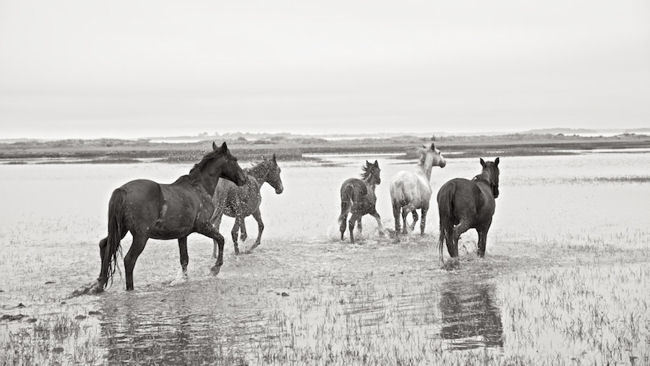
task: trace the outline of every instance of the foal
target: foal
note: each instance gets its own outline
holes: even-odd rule
[[[354,244],[354,236],[353,231],[356,223],[358,223],[360,233],[362,229],[361,219],[364,215],[369,214],[373,216],[377,222],[380,234],[383,234],[384,229],[380,217],[375,208],[376,202],[375,187],[381,183],[379,164],[377,160],[373,163],[366,161],[363,168],[362,179],[355,178],[351,178],[344,181],[340,189],[341,201],[341,213],[339,217],[341,240],[344,240],[344,236],[348,214],[352,213],[349,223],[350,240]]]

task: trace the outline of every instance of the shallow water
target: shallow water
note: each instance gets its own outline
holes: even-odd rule
[[[125,293],[123,279],[118,275],[112,288],[102,295],[66,299],[72,290],[94,278],[99,270],[97,242],[105,233],[107,201],[111,190],[131,179],[144,177],[166,183],[187,172],[190,166],[170,164],[68,165],[0,165],[0,191],[7,192],[0,210],[0,240],[5,248],[0,267],[0,304],[3,313],[24,313],[43,320],[61,313],[75,315],[93,310],[102,313],[81,321],[91,330],[89,339],[105,361],[124,362],[208,363],[216,358],[236,363],[256,363],[296,361],[322,353],[350,356],[351,350],[366,350],[385,345],[400,354],[414,354],[418,346],[461,352],[478,349],[507,355],[515,346],[505,326],[503,279],[515,274],[560,267],[619,263],[625,257],[632,263],[648,263],[646,249],[650,239],[650,221],[644,201],[650,192],[650,180],[634,179],[649,176],[650,154],[617,152],[580,155],[501,158],[501,190],[484,260],[475,259],[476,235],[470,231],[462,237],[461,262],[447,270],[439,268],[437,249],[437,211],[430,210],[425,237],[414,234],[398,243],[391,237],[379,237],[373,219],[364,218],[364,231],[358,246],[338,241],[339,184],[348,177],[360,175],[362,162],[379,158],[383,182],[377,189],[378,208],[386,228],[393,228],[388,188],[391,177],[399,170],[412,168],[413,162],[393,159],[390,155],[319,156],[325,163],[282,163],[285,192],[277,196],[269,186],[263,186],[262,216],[266,225],[262,245],[249,255],[234,256],[229,235],[232,219],[224,218],[221,230],[226,238],[225,264],[217,278],[210,275],[212,241],[194,234],[189,239],[189,281],[171,286],[179,267],[176,243],[151,240],[139,259],[134,273],[136,292]],[[477,159],[450,159],[445,169],[435,168],[431,177],[434,192],[450,177],[472,177],[481,170]],[[29,325],[23,323],[0,323],[0,330],[7,332]],[[254,219],[247,219],[249,237],[254,239],[257,232]],[[125,254],[130,242],[128,235],[123,242]],[[12,309],[18,303],[26,304],[26,308]],[[246,249],[253,240],[239,245]]]

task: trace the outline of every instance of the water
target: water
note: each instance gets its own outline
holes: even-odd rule
[[[0,210],[0,239],[5,249],[0,261],[0,303],[4,312],[15,313],[11,308],[20,302],[28,306],[20,311],[44,320],[61,313],[73,315],[93,310],[101,314],[83,321],[89,330],[88,341],[103,359],[113,362],[211,363],[212,359],[258,363],[292,361],[321,362],[319,354],[330,354],[337,361],[356,360],[357,354],[373,354],[381,360],[394,360],[390,352],[405,355],[423,355],[440,350],[460,353],[480,349],[504,356],[519,349],[510,329],[503,279],[519,274],[584,263],[612,263],[633,252],[631,263],[646,263],[650,222],[644,202],[650,192],[650,154],[618,152],[578,155],[501,158],[501,190],[484,260],[475,259],[476,233],[468,232],[461,240],[461,261],[450,270],[440,269],[437,252],[437,211],[431,209],[425,236],[413,235],[397,244],[391,237],[379,237],[373,218],[366,217],[360,246],[338,241],[339,186],[344,179],[360,174],[363,161],[379,158],[383,183],[377,188],[378,210],[387,229],[393,227],[388,189],[390,178],[399,170],[412,168],[413,162],[398,160],[389,155],[318,156],[326,161],[322,163],[280,163],[285,191],[280,195],[264,185],[261,211],[266,227],[261,246],[249,255],[234,256],[228,234],[234,221],[223,219],[221,230],[227,238],[225,264],[217,278],[210,275],[212,241],[195,234],[189,237],[189,281],[171,286],[180,266],[176,242],[151,240],[138,261],[134,275],[136,292],[125,293],[123,279],[118,275],[113,286],[104,295],[64,299],[74,288],[93,279],[99,270],[97,242],[105,234],[107,202],[112,190],[130,179],[143,177],[168,183],[191,168],[187,164],[51,165],[0,165],[0,191],[5,192]],[[472,177],[481,170],[477,159],[451,159],[445,169],[434,168],[431,180],[435,192],[450,177]],[[256,235],[255,221],[248,218],[249,238]],[[17,326],[0,325],[0,330],[11,331]],[[122,241],[126,251],[131,238]],[[619,253],[606,259],[602,253]],[[253,242],[239,244],[244,250]]]

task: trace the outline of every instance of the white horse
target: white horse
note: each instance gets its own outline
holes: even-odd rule
[[[421,210],[421,222],[420,224],[421,234],[424,234],[426,223],[426,217],[432,192],[430,184],[430,179],[433,166],[438,166],[443,169],[446,165],[446,161],[438,149],[437,150],[432,142],[429,148],[423,145],[419,150],[420,158],[417,167],[415,171],[400,171],[394,177],[390,185],[390,193],[392,202],[396,236],[400,233],[400,210],[403,223],[403,233],[407,235],[407,220],[408,213],[412,213],[413,221],[410,230],[413,231],[418,220],[417,208]]]

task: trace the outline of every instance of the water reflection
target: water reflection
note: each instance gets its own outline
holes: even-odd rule
[[[453,281],[444,283],[439,304],[442,315],[442,326],[440,330],[440,337],[449,341],[451,348],[462,350],[485,346],[492,347],[503,347],[503,328],[499,309],[495,300],[496,285],[484,283],[472,284],[462,281]]]
[[[108,364],[161,364],[210,364],[219,359],[228,359],[235,363],[239,363],[235,356],[223,350],[226,344],[231,349],[246,338],[247,333],[244,329],[259,331],[255,326],[255,320],[249,322],[244,316],[234,320],[230,315],[214,311],[215,302],[212,296],[190,296],[189,291],[174,291],[166,296],[162,294],[128,294],[117,296],[104,302],[102,311],[104,315],[101,325],[101,333],[106,343]],[[199,297],[205,300],[198,301]]]

